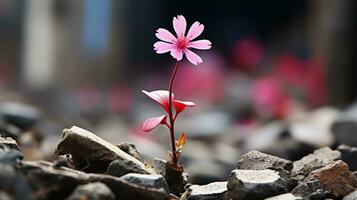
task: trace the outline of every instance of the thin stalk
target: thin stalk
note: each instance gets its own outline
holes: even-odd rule
[[[172,107],[173,101],[172,103],[173,97],[173,86],[175,77],[178,70],[179,62],[177,61],[175,65],[174,69],[169,82],[169,113],[168,111],[170,125],[169,126],[171,142],[172,153],[173,159],[173,163],[176,167],[177,165],[178,159],[176,153],[175,134],[174,126],[175,118],[173,115],[173,105]]]

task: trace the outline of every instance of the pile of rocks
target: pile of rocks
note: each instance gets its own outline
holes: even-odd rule
[[[217,200],[221,199],[234,200],[256,200],[267,199],[271,200],[324,199],[340,199],[349,200],[356,199],[357,189],[356,164],[357,157],[356,148],[341,144],[335,151],[328,147],[317,149],[313,153],[293,162],[285,159],[253,150],[243,154],[237,164],[236,168],[227,174],[227,181],[215,182],[204,185],[191,185],[187,182],[188,176],[184,171],[183,167],[175,167],[163,160],[156,159],[152,165],[144,162],[133,144],[125,143],[114,145],[84,129],[75,126],[71,128],[63,130],[62,137],[55,151],[58,157],[54,162],[42,161],[24,161],[21,151],[15,140],[9,137],[0,137],[0,199],[66,199],[70,200],[91,199],[95,200],[128,199],[158,200],[162,199],[203,200]]]
[[[356,172],[350,170],[357,170],[356,168],[349,168],[349,165],[354,166],[354,163],[357,159],[357,154],[353,155],[353,160],[351,155],[355,148],[350,147],[343,145],[336,150],[332,150],[328,147],[319,149],[301,159],[294,162],[274,156],[256,151],[251,151],[243,155],[236,166],[238,167],[231,172],[227,182],[218,182],[200,186],[194,185],[189,187],[186,195],[188,199],[206,199],[259,200],[264,199],[275,200],[322,199],[337,199],[352,200],[357,198],[357,181]]]

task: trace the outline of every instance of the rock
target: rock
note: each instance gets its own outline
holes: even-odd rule
[[[344,200],[356,200],[357,198],[357,190],[355,190],[355,191],[349,194],[342,199]]]
[[[33,127],[38,121],[39,120],[41,115],[40,111],[36,108],[32,106],[24,104],[10,102],[12,103],[3,103],[0,107],[0,114],[5,121],[14,125],[22,129],[25,129]]]
[[[135,158],[123,151],[119,148],[106,141],[92,133],[79,127],[74,126],[70,129],[64,129],[63,131],[62,138],[55,151],[57,155],[71,154],[73,159],[73,163],[76,168],[87,172],[91,172],[102,173],[106,172],[109,164],[113,161],[119,159],[129,161],[139,169],[149,174],[155,174],[155,172],[152,168]]]
[[[291,193],[285,193],[287,194],[283,194],[272,197],[267,198],[264,200],[303,200],[303,198],[298,196],[296,196]]]
[[[293,138],[297,141],[311,145],[316,147],[320,147],[332,145],[334,141],[334,137],[333,133],[329,130],[329,127],[321,127],[317,126],[314,124],[306,122],[296,122],[292,124],[290,128],[290,132]]]
[[[0,145],[4,146],[2,147],[6,146],[9,149],[13,149],[19,151],[21,151],[19,146],[18,145],[15,140],[10,137],[1,137],[0,135]]]
[[[109,188],[104,184],[100,182],[93,182],[95,183],[90,183],[83,185],[78,186],[73,192],[67,199],[68,200],[84,200],[82,199],[91,200],[115,200],[115,196]]]
[[[17,160],[23,159],[23,155],[22,154],[19,150],[19,146],[17,144],[12,138],[8,137],[5,138],[1,137],[0,138],[0,163],[2,163],[14,165],[16,164]]]
[[[336,160],[340,159],[341,155],[341,153],[340,152],[331,150],[329,147],[325,147],[314,151],[313,154],[310,154],[297,161],[296,160],[293,164],[292,176],[299,180],[303,179],[306,176],[312,171],[316,169],[318,169],[327,165],[331,163]]]
[[[115,145],[119,148],[128,154],[139,160],[141,160],[141,158],[140,154],[136,148],[135,144],[127,142],[122,142],[122,143]]]
[[[357,147],[353,147],[346,145],[341,145],[336,149],[341,152],[341,159],[348,164],[349,168],[350,169],[354,171],[355,170],[357,170]]]
[[[123,160],[117,159],[119,160],[115,160],[110,163],[106,173],[113,176],[120,177],[126,174],[131,173],[148,174],[148,172],[139,167],[135,163],[130,160]]]
[[[190,200],[224,200],[224,197],[227,190],[227,182],[215,182],[205,185],[191,185],[188,189],[187,199]]]
[[[284,184],[284,182],[277,172],[269,169],[265,170],[233,170],[230,175],[228,182],[227,187],[226,199],[239,200],[259,200],[276,195],[288,192],[287,188]]]
[[[271,169],[279,172],[280,171],[290,172],[292,170],[293,166],[292,162],[288,160],[284,159],[271,155],[263,153],[254,150],[252,151],[247,152],[249,153],[244,154],[238,162],[237,167],[239,169],[254,170],[258,170]]]
[[[22,174],[16,172],[13,166],[6,164],[0,163],[0,193],[3,191],[11,196],[8,197],[12,199],[30,200],[31,192],[29,186],[25,180]],[[0,195],[0,199],[5,199],[5,196]]]
[[[292,189],[297,183],[295,180],[291,179],[290,174],[293,167],[293,165],[291,161],[274,156],[257,151],[253,150],[243,155],[239,161],[238,160],[237,168],[239,169],[252,170],[258,170],[271,169],[277,171],[282,178],[289,189]]]
[[[99,174],[87,173],[59,166],[55,166],[51,163],[44,161],[22,161],[18,163],[17,169],[24,174],[33,191],[32,196],[33,199],[65,199],[72,193],[77,186],[93,182],[100,182],[109,187],[114,194],[117,200],[122,199],[153,200],[167,200],[169,195],[163,192],[163,190],[150,187],[144,187],[129,183],[117,177]]]
[[[319,181],[315,180],[305,180],[305,181],[298,182],[300,183],[290,192],[295,195],[304,197],[306,199],[320,199],[324,200],[325,198],[325,192],[324,192],[322,184]]]
[[[22,132],[22,130],[14,125],[6,122],[2,119],[0,119],[0,132],[3,137],[10,137],[14,139],[18,139],[18,138]]]
[[[134,173],[130,173],[120,177],[120,181],[121,180],[128,183],[136,185],[139,187],[149,188],[153,188],[161,191],[164,193],[168,193],[168,185],[163,177],[164,176],[158,175],[138,174]]]
[[[356,189],[357,185],[357,179],[353,173],[349,170],[348,165],[344,162],[340,160],[339,160],[322,168],[316,170],[310,173],[310,174],[307,179],[315,179],[319,181],[322,185],[324,190],[327,191],[336,197],[342,197],[352,192]]]

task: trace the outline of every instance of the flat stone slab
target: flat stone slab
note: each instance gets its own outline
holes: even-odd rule
[[[71,154],[73,159],[73,163],[76,169],[85,171],[86,172],[105,173],[107,170],[109,164],[113,161],[118,159],[128,161],[136,168],[148,174],[156,174],[154,170],[149,166],[143,163],[137,159],[122,150],[116,146],[106,141],[94,134],[84,129],[74,126],[69,129],[64,129],[60,143],[57,146],[55,153],[59,155]]]
[[[163,176],[159,175],[138,174],[134,173],[130,173],[118,178],[121,180],[127,183],[136,185],[139,187],[143,187],[154,188],[162,191],[168,193],[168,185],[165,180]]]
[[[227,187],[226,199],[241,200],[259,200],[276,195],[288,192],[288,190],[284,182],[277,172],[272,170],[266,169],[268,170],[233,170],[230,175],[228,182]]]
[[[224,197],[227,190],[227,182],[215,182],[205,185],[191,185],[188,190],[189,191],[188,200],[224,200]]]

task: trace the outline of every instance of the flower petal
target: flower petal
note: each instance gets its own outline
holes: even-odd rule
[[[178,16],[173,18],[173,26],[176,33],[178,37],[184,37],[184,35],[186,31],[186,21],[184,17],[185,16],[179,15]]]
[[[160,28],[158,29],[157,30],[155,36],[159,39],[166,42],[173,43],[176,41],[176,38],[172,33],[165,29],[161,28]]]
[[[142,126],[142,130],[146,132],[148,132],[155,128],[161,124],[165,124],[166,122],[166,115],[163,115],[161,116],[150,118],[144,121]]]
[[[196,38],[202,33],[204,29],[204,25],[199,23],[199,22],[196,21],[196,22],[192,24],[187,34],[186,38],[190,41]]]
[[[195,53],[188,49],[184,50],[184,52],[186,56],[186,57],[192,64],[197,65],[203,62],[202,58],[200,57]]]
[[[160,104],[165,110],[167,113],[169,110],[169,91],[165,90],[158,90],[150,92],[143,90],[142,91],[142,92],[152,99]],[[174,96],[175,95],[172,95],[172,99]]]
[[[193,48],[197,49],[206,50],[211,48],[211,42],[208,40],[199,40],[191,42],[188,45],[189,48]]]
[[[183,54],[182,50],[177,48],[173,48],[172,50],[171,48],[171,53],[170,53],[172,57],[179,61],[182,60],[183,56]]]
[[[179,113],[186,109],[188,107],[192,107],[196,105],[194,102],[187,101],[183,101],[175,100],[173,101],[176,112],[177,113]]]
[[[155,49],[156,53],[161,54],[166,53],[170,51],[174,48],[174,44],[164,42],[160,41],[156,42],[154,45],[154,51]]]

